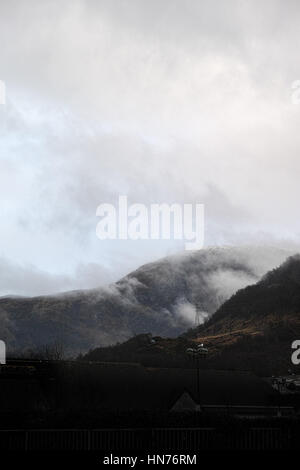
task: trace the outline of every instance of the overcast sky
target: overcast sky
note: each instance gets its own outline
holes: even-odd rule
[[[11,0],[0,4],[0,79],[6,83],[6,105],[0,105],[0,189],[1,205],[0,294],[37,294],[62,290],[92,287],[115,280],[143,263],[183,249],[184,243],[171,241],[100,241],[96,236],[96,207],[103,202],[116,203],[119,194],[127,195],[130,203],[193,202],[204,203],[206,208],[205,245],[251,243],[298,243],[300,228],[299,206],[300,194],[300,107],[292,98],[292,84],[300,78],[300,2],[291,0],[277,1],[159,0]]]

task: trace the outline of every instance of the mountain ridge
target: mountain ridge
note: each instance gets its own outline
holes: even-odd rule
[[[286,373],[292,369],[297,371],[291,360],[292,351],[291,346],[293,341],[300,338],[300,257],[298,254],[289,258],[277,268],[271,270],[267,273],[256,283],[239,290],[220,306],[218,310],[203,324],[188,331],[176,338],[151,337],[150,335],[140,335],[120,345],[110,348],[98,348],[86,355],[86,360],[114,360],[121,361],[125,359],[135,361],[140,360],[144,363],[149,363],[153,365],[166,364],[173,367],[186,367],[187,361],[187,349],[194,350],[201,342],[208,350],[208,355],[205,361],[199,361],[199,367],[206,368],[249,369],[263,376],[279,373]]]
[[[249,248],[234,247],[226,249],[216,248],[167,257],[155,262],[144,265],[121,279],[116,283],[106,288],[69,292],[65,294],[24,298],[0,298],[0,337],[7,342],[8,351],[21,351],[38,348],[57,342],[63,343],[67,354],[77,354],[98,346],[107,346],[127,339],[136,334],[150,332],[155,335],[176,337],[192,326],[195,318],[195,304],[201,304],[203,320],[213,314],[223,302],[241,287],[256,282],[261,275],[287,257],[287,251],[270,248]]]

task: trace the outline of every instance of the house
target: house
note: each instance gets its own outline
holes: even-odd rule
[[[170,412],[197,412],[201,411],[201,407],[200,406],[195,399],[188,390],[187,390],[180,394],[180,395],[170,409]]]
[[[270,415],[276,415],[279,406],[278,394],[269,383],[247,371],[219,370],[200,370],[198,375],[196,369],[157,368],[131,367],[124,368],[118,367],[99,370],[97,375],[101,392],[98,396],[97,408],[108,410],[131,411],[140,410],[170,412],[190,412],[199,411],[203,413],[230,413],[243,416]],[[95,402],[91,398],[90,402]]]

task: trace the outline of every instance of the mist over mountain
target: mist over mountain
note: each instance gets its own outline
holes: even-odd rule
[[[292,363],[291,356],[294,351],[291,347],[292,343],[300,338],[300,255],[296,255],[289,258],[281,265],[265,274],[259,282],[239,290],[220,306],[216,312],[203,324],[196,328],[191,329],[176,338],[150,337],[146,335],[139,335],[119,345],[108,348],[95,348],[86,355],[85,359],[91,361],[113,361],[120,362],[124,361],[141,362],[150,366],[181,367],[189,367],[195,363],[186,353],[188,348],[194,349],[197,344],[203,343],[208,350],[208,354],[204,361],[198,362],[199,368],[224,369],[246,369],[251,370],[262,376],[270,376],[276,374],[285,374],[292,370],[298,374],[297,366]]]
[[[232,247],[228,248],[213,248],[171,256],[143,266],[106,288],[68,292],[54,296],[43,296],[28,298],[10,297],[0,298],[0,338],[6,341],[9,353],[41,348],[56,343],[62,344],[67,355],[86,351],[97,346],[104,346],[125,340],[138,333],[150,332],[155,335],[175,337],[194,325],[195,306],[201,309],[203,320],[209,317],[228,299],[238,290],[255,283],[269,270],[276,267],[285,260],[290,253],[286,250],[269,247]]]
[[[294,368],[290,358],[292,353],[291,344],[300,337],[300,254],[288,258],[282,265],[266,273],[260,281],[253,285],[245,287],[237,292],[219,308],[211,318],[204,324],[188,333],[187,337],[193,341],[203,343],[210,349],[210,358],[217,358],[227,366],[260,370],[267,374],[282,373],[287,373],[288,369]]]
[[[288,258],[282,265],[266,273],[261,280],[254,285],[248,286],[240,290],[222,305],[215,313],[212,319],[204,326],[199,328],[199,331],[207,330],[212,326],[214,331],[232,330],[233,323],[242,322],[254,326],[260,324],[267,326],[271,323],[281,322],[288,317],[296,315],[300,317],[300,255],[298,254]]]

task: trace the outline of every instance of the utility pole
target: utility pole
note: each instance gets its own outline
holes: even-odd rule
[[[199,365],[200,367],[199,359],[202,358],[206,358],[208,354],[208,349],[204,347],[204,345],[203,344],[199,344],[196,348],[187,348],[186,353],[190,355],[192,359],[196,361],[196,376],[197,382],[196,386],[197,390],[197,397],[199,409],[200,412],[200,378]]]

